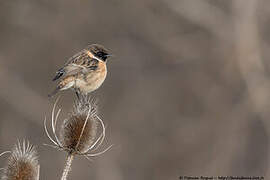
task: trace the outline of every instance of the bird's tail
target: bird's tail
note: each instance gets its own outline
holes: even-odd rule
[[[56,72],[56,76],[53,78],[53,82],[54,81],[58,79],[65,74],[65,70],[62,68],[60,69]]]
[[[48,95],[49,99],[50,98],[52,97],[60,91],[60,87],[58,85],[57,87],[53,92]]]

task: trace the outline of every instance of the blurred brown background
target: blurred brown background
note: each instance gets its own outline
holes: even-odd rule
[[[70,179],[123,180],[153,179],[158,180],[177,180],[180,175],[238,175],[253,176],[263,175],[270,178],[269,155],[270,115],[270,38],[269,34],[270,12],[270,2],[265,0],[135,0],[88,1],[84,0],[0,0],[0,151],[10,150],[17,139],[27,138],[38,147],[41,166],[41,179],[60,179],[66,154],[42,145],[50,142],[44,133],[43,122],[45,115],[49,118],[55,98],[50,99],[46,96],[56,86],[51,80],[60,66],[71,56],[89,44],[100,43],[112,51],[115,57],[108,61],[109,73],[104,85],[93,94],[99,98],[101,116],[107,125],[107,144],[116,144],[111,151],[97,158],[91,163],[82,157],[77,157],[74,162]],[[71,91],[62,93],[59,107],[63,107],[62,120],[71,109],[74,95]],[[4,166],[6,157],[1,157],[0,165]]]

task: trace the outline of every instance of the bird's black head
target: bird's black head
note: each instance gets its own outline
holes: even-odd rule
[[[94,56],[103,61],[106,62],[107,58],[111,56],[108,51],[104,46],[97,44],[92,44],[93,45],[89,45],[87,48],[87,50],[89,50]]]

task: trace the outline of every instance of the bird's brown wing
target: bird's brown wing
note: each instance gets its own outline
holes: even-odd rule
[[[84,49],[83,51],[82,51],[70,58],[64,69],[65,69],[66,73],[66,74],[79,72],[81,71],[86,73],[90,71],[96,70],[96,69],[98,66],[99,61],[95,59],[90,57]]]
[[[63,68],[59,69],[56,74],[55,78],[52,80],[57,80],[57,79],[65,77],[68,75],[74,75],[80,73],[87,73],[87,72],[95,70],[98,66],[99,61],[93,58],[92,58],[88,55],[86,50],[83,50],[81,51],[70,58],[66,63]]]
[[[79,52],[73,56],[69,58],[65,65],[66,66],[71,65],[69,64],[83,65],[85,61],[90,58],[86,51],[87,50],[83,50]]]

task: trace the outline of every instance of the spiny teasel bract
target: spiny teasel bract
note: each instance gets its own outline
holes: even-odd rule
[[[75,102],[73,113],[73,114],[78,115],[87,115],[89,110],[90,110],[93,115],[97,115],[98,113],[97,99],[93,98],[92,99],[86,95],[80,94],[80,99],[76,101]]]
[[[11,153],[10,157],[8,159],[7,166],[2,170],[4,170],[2,178],[2,180],[38,180],[39,178],[39,170],[40,168],[37,155],[37,151],[36,151],[35,147],[28,142],[23,141],[22,146],[19,141],[18,142],[14,147],[11,152],[8,151],[4,153]]]
[[[51,121],[51,125],[54,138],[49,134],[46,124],[46,117],[44,123],[45,131],[48,137],[54,145],[48,145],[60,150],[64,150],[70,154],[77,155],[82,155],[89,159],[89,157],[92,157],[100,155],[104,153],[113,146],[110,146],[104,150],[100,152],[94,152],[99,148],[103,142],[105,138],[105,126],[102,120],[97,114],[97,106],[94,101],[92,101],[86,96],[82,96],[82,98],[76,102],[74,108],[73,113],[66,119],[63,122],[59,132],[61,138],[58,138],[56,131],[56,127],[58,119],[61,109],[58,110],[56,114],[55,113],[56,105],[59,99],[57,99],[53,107]],[[98,127],[99,123],[101,125],[102,131],[97,138],[98,132]]]

